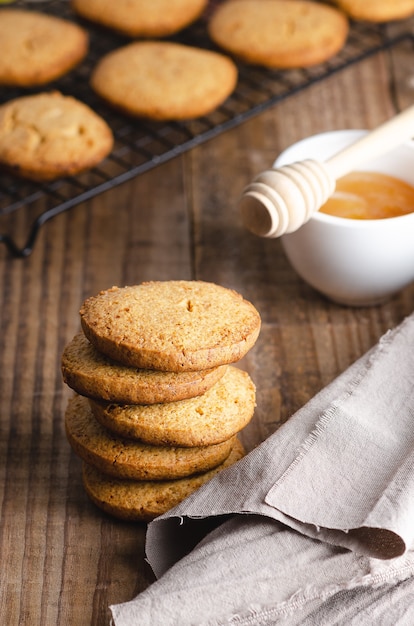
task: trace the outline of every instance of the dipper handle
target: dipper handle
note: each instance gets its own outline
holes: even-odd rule
[[[366,162],[389,152],[403,143],[414,135],[414,107],[413,105],[323,162],[310,159],[267,170],[261,173],[244,189],[239,204],[243,222],[247,229],[257,235],[264,237],[277,237],[296,230],[309,220],[313,213],[319,210],[335,190],[336,180]]]

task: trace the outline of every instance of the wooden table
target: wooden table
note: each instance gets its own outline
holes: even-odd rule
[[[260,339],[240,365],[249,371],[257,386],[257,408],[254,419],[241,435],[248,450],[266,438],[297,409],[376,342],[385,331],[394,326],[414,310],[414,284],[385,304],[370,308],[346,308],[327,301],[298,278],[285,259],[279,240],[263,240],[248,233],[240,223],[236,202],[242,188],[257,173],[269,166],[280,151],[299,139],[321,131],[346,128],[373,128],[412,102],[414,95],[414,53],[411,44],[405,43],[359,63],[307,89],[237,127],[147,173],[61,215],[44,226],[32,255],[24,260],[10,258],[4,247],[0,248],[0,512],[0,594],[0,623],[9,626],[99,626],[109,622],[108,604],[129,600],[154,580],[144,558],[145,524],[122,523],[103,514],[89,502],[81,486],[80,463],[66,442],[63,415],[70,392],[60,380],[60,354],[79,327],[78,310],[84,298],[110,286],[135,284],[144,280],[203,279],[236,289],[259,308],[263,322]],[[6,223],[17,235],[25,218],[15,214]]]

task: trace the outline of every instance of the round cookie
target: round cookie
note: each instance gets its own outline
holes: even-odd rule
[[[45,181],[78,173],[92,167],[101,161],[111,151],[113,143],[112,132],[106,122],[86,105],[72,97],[63,95],[56,91],[15,98],[0,106],[0,165],[14,174],[37,181]]]
[[[260,316],[254,306],[235,291],[215,284],[201,281],[152,281],[135,286],[113,287],[87,299],[80,310],[82,328],[86,336],[97,349],[111,358],[130,366],[167,371],[190,371],[206,369],[235,362],[242,358],[254,344],[260,331]]]
[[[255,406],[255,386],[246,372],[229,365],[224,376],[202,396],[172,403],[150,405],[121,405],[90,400],[90,406],[95,418],[105,427],[123,437],[136,438],[153,445],[198,446],[213,445],[227,440],[244,428],[252,418]]]
[[[98,351],[86,338],[82,333],[78,333],[65,348],[62,357],[61,367],[64,382],[78,393],[82,395],[120,404],[141,404],[146,405],[158,403],[173,402],[202,395],[223,376],[227,366],[222,366],[206,370],[175,373],[135,368],[122,365],[113,361]]]
[[[37,12],[9,8],[0,10],[0,84],[25,87],[43,85],[67,73],[84,58],[88,50],[89,39],[86,31],[75,23],[53,16]]]
[[[224,461],[229,454],[233,444],[233,439],[213,446],[196,447],[190,448],[159,446],[152,446],[138,441],[123,439],[114,435],[98,423],[92,413],[87,399],[81,396],[75,396],[68,404],[65,417],[66,436],[74,452],[85,461],[106,474],[115,477],[139,480],[161,480],[178,478],[209,470]]]
[[[172,42],[148,41],[139,41],[130,44],[107,54],[99,61],[91,75],[91,86],[97,94],[114,107],[129,115],[157,120],[176,120],[196,118],[209,113],[217,108],[233,91],[237,82],[237,69],[232,60],[220,53]]]
[[[191,477],[168,481],[141,481],[121,480],[108,477],[100,472],[96,468],[85,463],[83,465],[83,483],[86,493],[94,504],[111,515],[120,519],[132,521],[149,521],[171,509],[210,480],[218,473],[240,460],[246,454],[242,445],[236,438],[230,453],[224,462],[212,470]]]
[[[324,4],[299,0],[229,0],[217,7],[208,24],[208,32],[212,40],[224,50],[248,63],[260,65],[271,68],[300,68],[318,64],[337,54],[345,44],[349,29],[348,18],[336,8]]]
[[[414,14],[414,0],[336,0],[336,4],[353,19],[371,22],[384,22],[388,21],[406,19]]]
[[[132,37],[164,37],[179,31],[194,21],[200,16],[207,4],[207,0],[153,0],[116,0],[116,2],[109,0],[72,0],[71,5],[74,11],[89,20]]]

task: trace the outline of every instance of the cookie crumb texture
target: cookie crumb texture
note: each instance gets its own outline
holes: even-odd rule
[[[94,400],[90,400],[91,409],[95,417],[103,426],[124,437],[135,438],[154,445],[193,446],[207,446],[223,442],[241,431],[252,419],[255,407],[255,387],[248,373],[233,366],[227,366],[224,376],[204,394],[181,401],[149,405],[122,405]]]
[[[62,374],[64,382],[75,391],[80,394],[88,397],[120,404],[137,404],[148,405],[173,402],[202,395],[216,383],[225,373],[227,366],[223,366],[200,371],[193,371],[176,373],[142,369],[125,366],[114,361],[97,351],[95,347],[87,340],[83,333],[78,333],[66,346],[62,355],[61,364]]]
[[[235,291],[215,284],[201,281],[172,281],[154,282],[122,288],[114,287],[86,300],[80,310],[81,322],[84,333],[97,350],[126,365],[157,370],[175,372],[207,369],[238,361],[253,347],[260,331],[260,316],[254,306]]]
[[[241,443],[236,439],[232,449],[225,461],[215,468],[198,475],[170,481],[136,481],[110,478],[95,467],[83,462],[83,482],[85,490],[92,502],[106,513],[123,520],[148,522],[174,507],[221,471],[235,463],[245,455],[245,451]]]
[[[233,438],[219,444],[208,446],[181,447],[173,446],[157,446],[146,444],[138,440],[125,439],[113,434],[97,422],[92,413],[87,399],[76,395],[68,404],[65,419],[66,434],[69,442],[75,453],[84,460],[109,476],[139,480],[151,480],[174,479],[195,474],[209,470],[223,462],[229,454],[234,443]]]
[[[106,122],[86,105],[72,97],[54,91],[16,98],[0,106],[0,165],[17,175],[37,181],[45,181],[68,175],[73,175],[96,165],[111,151],[113,143],[112,132]]]

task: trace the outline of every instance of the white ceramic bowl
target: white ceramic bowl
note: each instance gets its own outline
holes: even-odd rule
[[[299,230],[281,237],[284,250],[292,266],[301,277],[314,288],[332,300],[346,305],[367,306],[381,303],[414,281],[414,212],[403,216],[376,220],[358,220],[336,217],[317,212]],[[275,161],[275,167],[309,158],[325,160],[369,131],[362,130],[344,130],[324,133],[307,138],[286,149]],[[397,149],[356,169],[386,173],[414,185],[414,142],[408,142]]]

